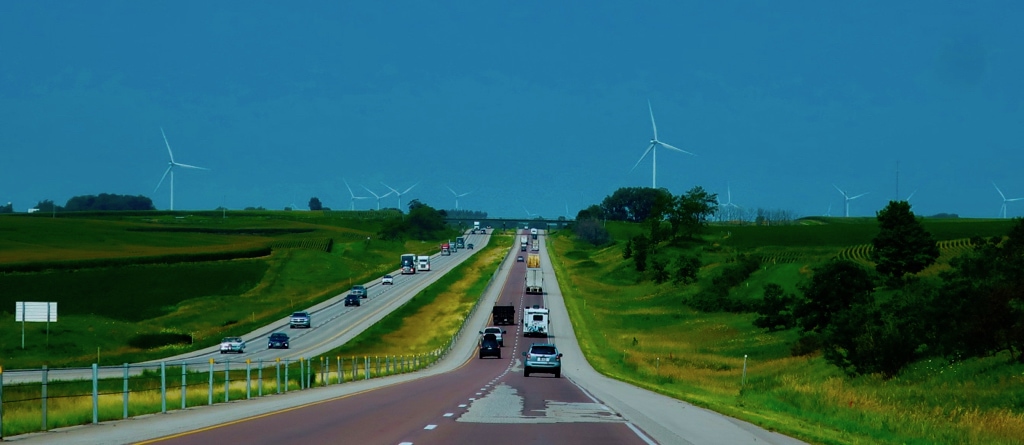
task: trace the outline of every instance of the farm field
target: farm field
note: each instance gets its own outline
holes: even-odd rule
[[[888,381],[878,376],[849,377],[816,354],[795,356],[790,352],[798,336],[795,331],[769,333],[751,325],[754,315],[696,311],[680,304],[683,299],[700,291],[720,269],[742,254],[761,258],[761,268],[732,290],[733,298],[759,300],[766,283],[776,283],[793,293],[816,265],[842,255],[867,263],[866,249],[878,228],[873,218],[854,221],[819,219],[806,225],[771,227],[710,225],[704,242],[669,251],[667,257],[684,254],[699,255],[703,265],[693,285],[655,284],[649,279],[640,281],[631,261],[621,257],[625,240],[645,230],[637,225],[607,222],[615,245],[599,248],[578,240],[566,231],[552,237],[553,262],[580,344],[592,365],[606,375],[815,443],[836,444],[861,443],[906,444],[967,443],[1016,444],[1024,434],[1024,405],[1016,395],[1024,379],[1024,365],[1012,363],[1006,355],[948,363],[939,360],[916,363]],[[989,237],[1005,234],[1014,222],[1007,220],[925,220],[925,226],[940,242],[942,263],[968,248],[965,240],[975,236]],[[932,275],[948,265],[940,264],[924,272]]]
[[[0,324],[0,364],[7,369],[43,366],[85,366],[98,360],[101,365],[147,360],[212,345],[224,336],[241,334],[302,307],[307,307],[341,292],[355,282],[367,281],[391,269],[400,252],[428,252],[437,244],[421,242],[391,242],[374,239],[383,221],[375,212],[219,212],[186,216],[155,213],[136,214],[77,215],[54,218],[21,215],[0,217],[0,307],[0,314],[7,322]],[[13,321],[16,301],[57,301],[58,323],[26,323],[22,349],[22,325]]]

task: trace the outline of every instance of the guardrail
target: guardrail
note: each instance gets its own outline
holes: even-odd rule
[[[0,439],[14,435],[48,430],[62,427],[122,419],[145,414],[165,413],[169,410],[268,396],[306,389],[411,372],[427,367],[439,359],[438,350],[427,354],[383,356],[301,358],[297,360],[252,361],[210,360],[206,362],[164,362],[148,365],[99,366],[94,364],[89,368],[64,368],[6,371],[0,368]],[[24,383],[4,383],[4,374],[39,371],[41,379]],[[122,370],[122,377],[100,377],[100,373],[108,375]],[[91,373],[91,379],[80,379],[82,373]]]

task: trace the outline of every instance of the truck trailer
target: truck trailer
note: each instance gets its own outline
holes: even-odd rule
[[[401,270],[401,274],[416,274],[416,269],[417,255],[409,253],[405,254],[402,254],[400,264]]]
[[[494,305],[492,311],[492,325],[511,325],[515,324],[515,305]]]
[[[525,294],[543,294],[543,272],[540,266],[540,254],[529,254],[527,258],[526,265],[527,267],[525,281]]]
[[[524,335],[527,337],[547,337],[549,332],[549,310],[535,306],[524,310]]]
[[[451,253],[450,248],[450,244],[446,242],[440,245],[440,254],[443,256],[449,256]]]

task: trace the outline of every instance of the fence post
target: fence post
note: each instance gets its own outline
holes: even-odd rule
[[[258,396],[262,398],[263,380],[263,360],[259,358],[258,363]]]
[[[251,359],[246,359],[246,399],[251,399]]]
[[[208,405],[212,405],[213,403],[214,376],[214,360],[212,357],[209,361],[209,377],[208,400]]]
[[[225,379],[224,385],[225,391],[224,402],[229,402],[229,390],[230,378],[229,374],[230,370],[230,360],[226,360],[224,366],[224,371]]]
[[[3,421],[3,406],[2,402],[3,396],[3,369],[0,365],[0,441],[4,440],[3,439],[3,427],[2,429]]]
[[[128,418],[129,392],[129,364],[124,362],[123,367],[123,418],[126,419]]]
[[[280,358],[275,359],[275,369],[276,389],[276,393],[281,395],[281,391],[280,368]]]
[[[324,364],[325,361],[323,356],[320,356],[320,362],[321,386],[327,386],[327,376],[330,374],[328,369],[325,371]],[[328,367],[329,368],[329,360],[328,358],[327,363]]]
[[[305,389],[305,359],[302,357],[299,358],[300,370],[299,368],[300,374],[300,390]]]
[[[41,414],[42,422],[42,430],[47,432],[47,391],[48,369],[46,365],[42,366],[41,392],[42,410]]]
[[[186,383],[187,379],[186,368],[186,362],[183,361],[181,365],[181,409],[184,410],[186,409],[186,393],[187,387]]]
[[[747,356],[745,353],[744,358],[744,360],[742,373],[741,380],[741,387],[745,386],[745,380],[747,364]]]
[[[166,362],[161,361],[160,365],[161,377],[161,412],[166,414],[167,410],[167,399],[166,376]]]
[[[355,381],[357,378],[357,363],[354,356],[352,358],[352,365],[353,369],[352,374],[352,381]]]
[[[289,366],[287,358],[284,362],[284,393],[287,393],[289,384]]]
[[[92,423],[97,425],[98,421],[98,364],[93,362],[92,367]]]
[[[370,378],[369,371],[369,358],[368,356],[364,356],[364,380],[368,380]]]
[[[341,357],[340,356],[336,356],[337,360],[338,378],[338,384],[339,384],[343,383],[344,379],[343,378],[343,366]]]

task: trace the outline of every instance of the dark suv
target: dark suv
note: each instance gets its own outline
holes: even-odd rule
[[[485,334],[480,341],[479,358],[481,359],[487,356],[491,356],[501,359],[501,350],[497,339],[494,334]]]
[[[529,377],[532,372],[553,373],[555,378],[560,378],[561,370],[561,360],[562,354],[560,354],[554,344],[542,343],[535,343],[530,346],[528,351],[522,353],[526,358],[524,365],[524,376]]]
[[[350,294],[346,296],[344,302],[344,306],[361,306],[361,296],[354,294]]]
[[[350,290],[350,294],[353,294],[358,296],[361,298],[367,298],[367,292],[366,288],[362,285],[353,285],[352,289]]]

